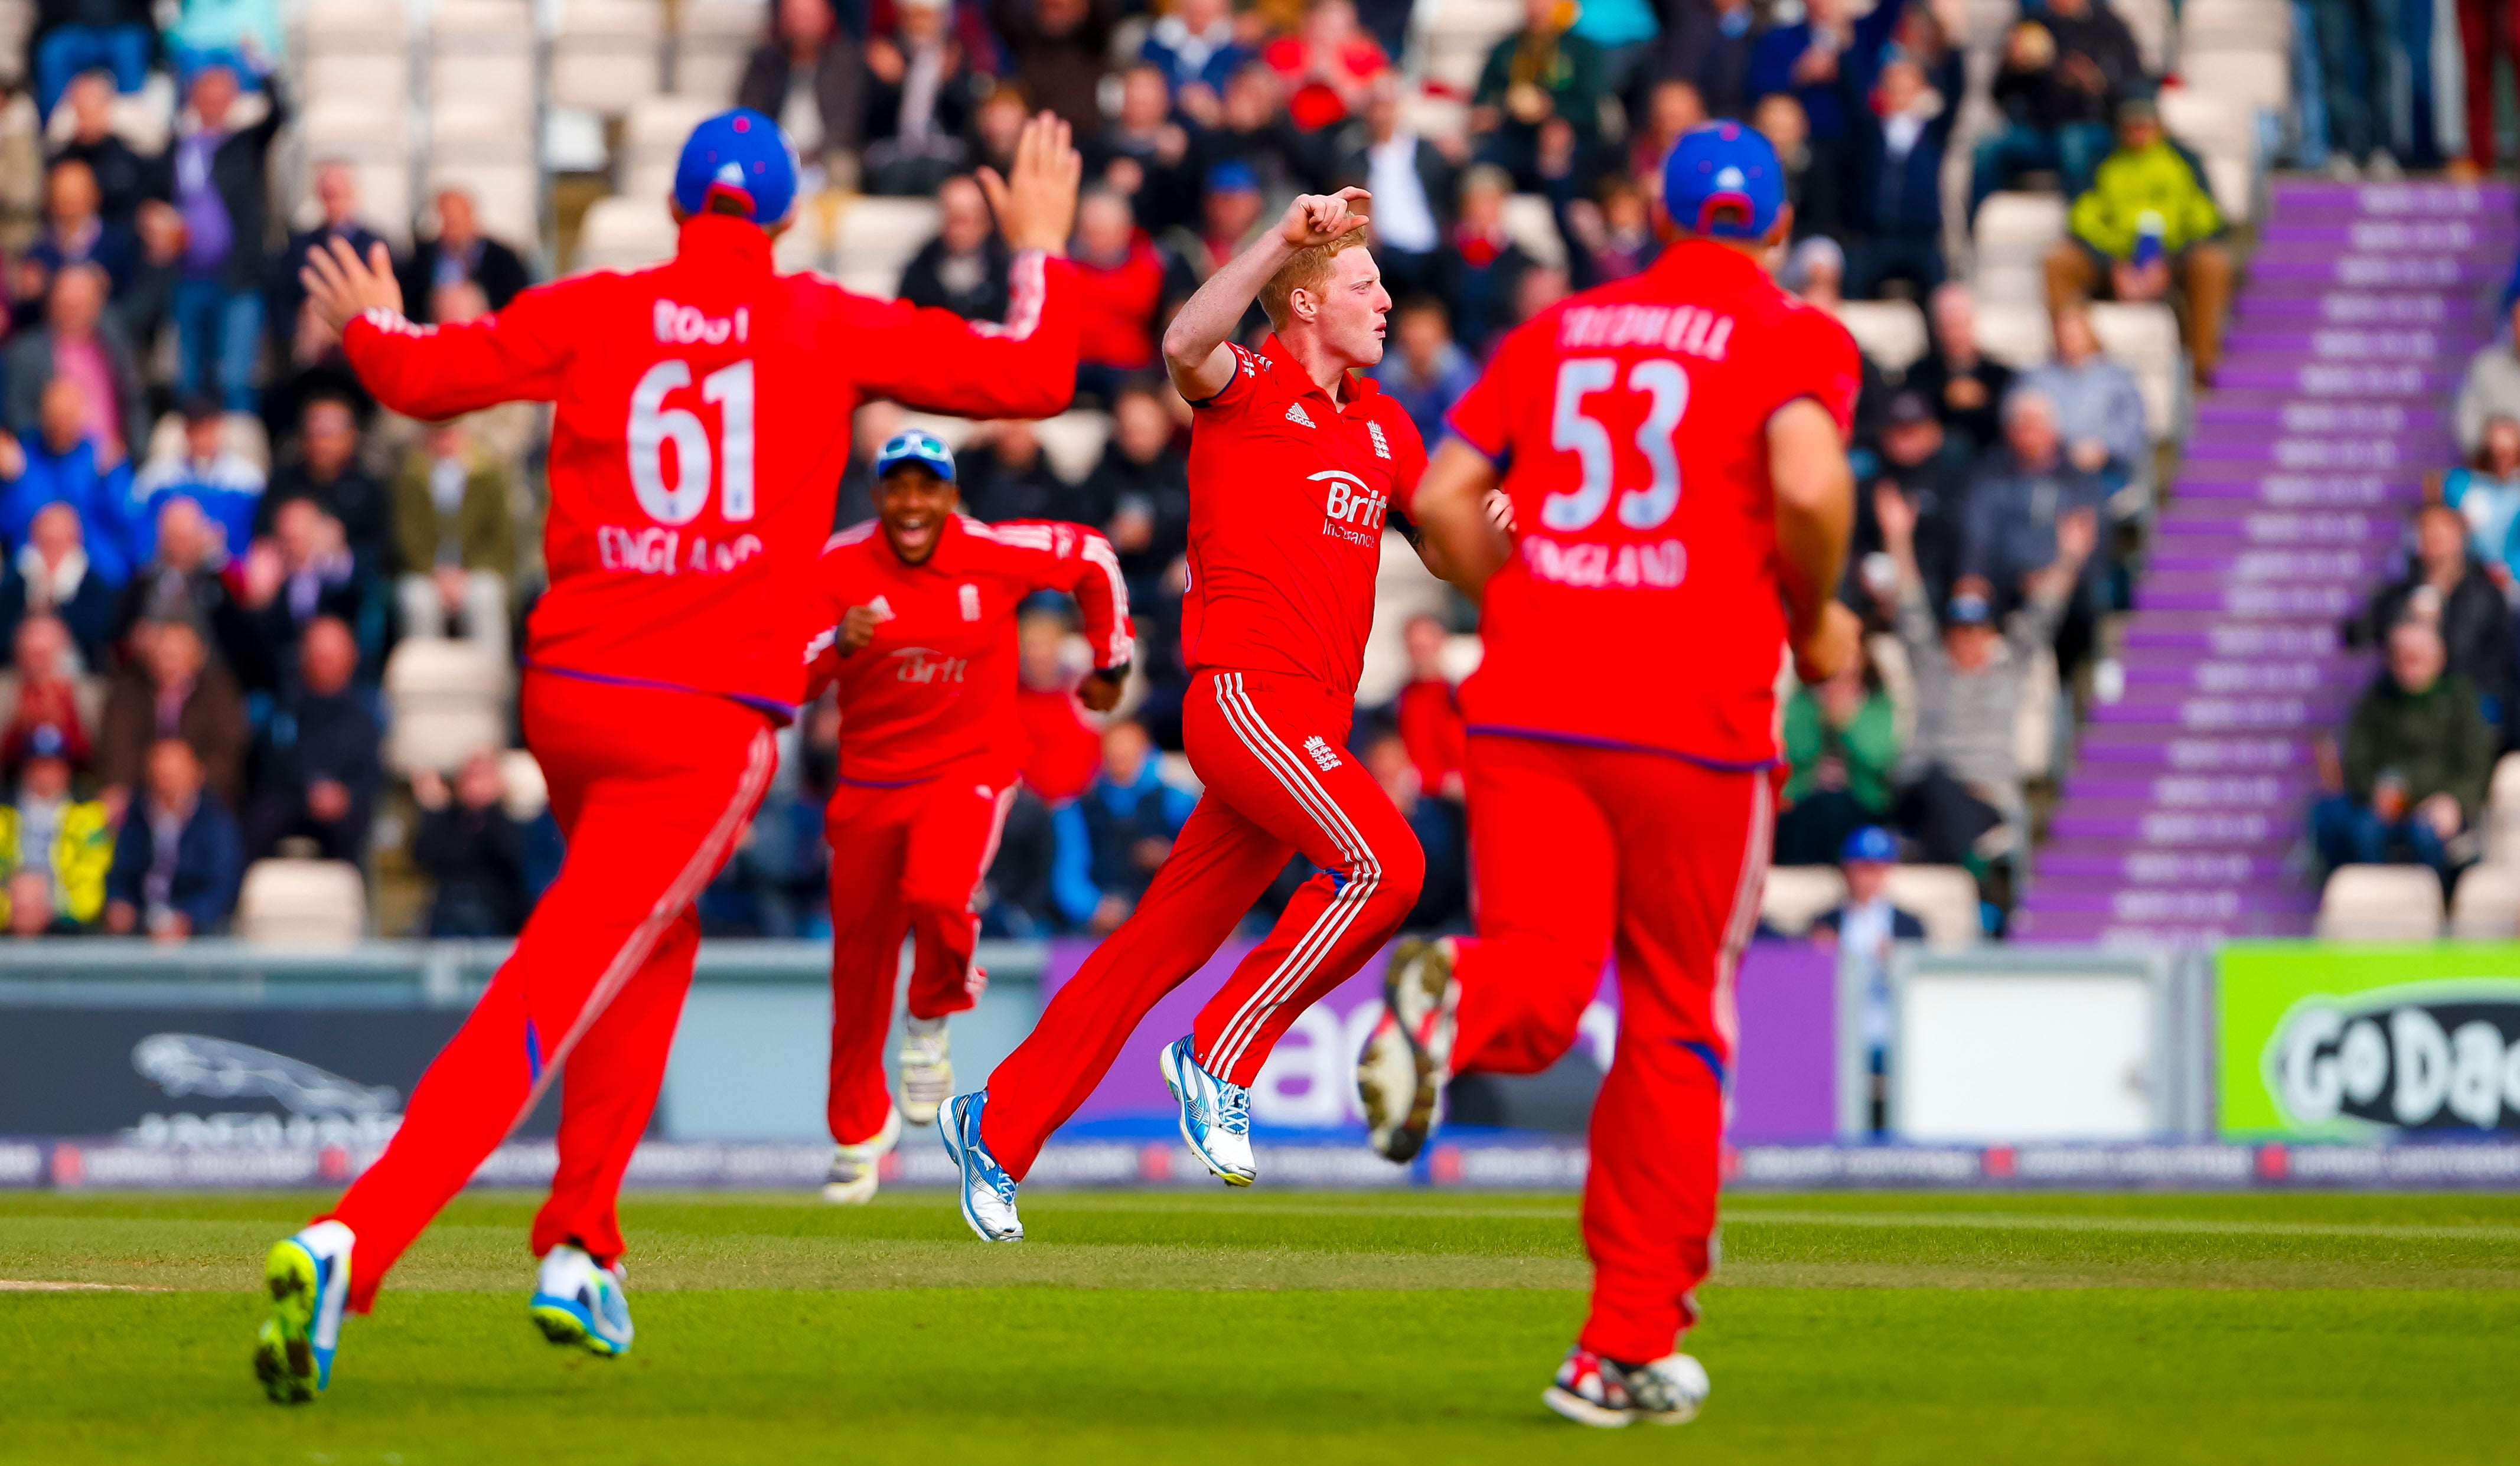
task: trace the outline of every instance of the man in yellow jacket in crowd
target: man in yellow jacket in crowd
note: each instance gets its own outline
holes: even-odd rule
[[[93,927],[104,906],[106,877],[112,858],[113,832],[104,804],[73,799],[66,740],[60,730],[47,724],[33,729],[25,740],[16,802],[0,806],[0,927],[19,937]]]
[[[2231,294],[2232,260],[2218,239],[2226,226],[2200,161],[2166,135],[2155,101],[2138,97],[2124,102],[2118,110],[2118,145],[2098,165],[2092,186],[2072,203],[2068,235],[2046,257],[2047,291],[2051,312],[2094,296],[2132,302],[2163,299],[2175,287],[2184,303],[2183,333],[2198,384],[2206,384],[2220,356],[2223,320]]]

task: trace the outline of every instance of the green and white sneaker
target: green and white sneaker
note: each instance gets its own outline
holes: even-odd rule
[[[863,1142],[837,1144],[821,1194],[825,1201],[840,1205],[866,1204],[876,1195],[878,1184],[878,1167],[881,1156],[895,1148],[902,1131],[903,1117],[899,1109],[888,1109],[884,1126],[876,1136]]]
[[[906,1016],[904,1034],[897,1053],[899,1109],[910,1124],[922,1127],[934,1125],[938,1108],[954,1094],[947,1017],[925,1020]]]
[[[284,1404],[305,1403],[328,1386],[349,1290],[354,1235],[338,1221],[320,1222],[272,1246],[265,1259],[265,1285],[271,1311],[259,1329],[254,1356],[255,1374],[271,1399]]]
[[[529,1315],[549,1341],[557,1345],[575,1345],[601,1356],[614,1356],[630,1352],[634,1331],[625,1297],[626,1272],[617,1262],[608,1267],[598,1265],[586,1251],[569,1243],[553,1247],[541,1262],[536,1291],[529,1302]]]

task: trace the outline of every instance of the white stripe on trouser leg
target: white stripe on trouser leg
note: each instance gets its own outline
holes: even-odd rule
[[[1275,970],[1239,1007],[1220,1034],[1215,1052],[1207,1057],[1212,1072],[1227,1073],[1238,1062],[1274,1008],[1302,988],[1351,925],[1379,884],[1380,866],[1372,850],[1312,773],[1273,733],[1241,691],[1239,675],[1228,674],[1218,678],[1218,706],[1239,740],[1315,821],[1356,870]]]
[[[1333,845],[1357,871],[1272,973],[1238,1009],[1219,1036],[1215,1053],[1208,1056],[1213,1072],[1225,1073],[1238,1063],[1275,1006],[1299,990],[1350,925],[1378,883],[1379,866],[1334,803],[1270,730],[1241,692],[1238,674],[1219,677],[1218,705],[1240,741],[1328,835]]]
[[[1738,957],[1755,926],[1772,848],[1773,834],[1773,791],[1767,772],[1754,773],[1750,812],[1734,904],[1723,934],[1710,1013],[1730,1058],[1738,1041],[1734,987]]]
[[[511,1133],[529,1115],[557,1077],[569,1053],[652,953],[665,930],[708,881],[742,830],[751,806],[764,791],[776,766],[775,741],[766,728],[755,733],[736,793],[687,864],[616,952],[580,1009],[577,1018],[543,1064],[542,1072],[511,1126]]]
[[[1273,1006],[1298,989],[1355,918],[1355,914],[1378,883],[1379,866],[1343,815],[1275,736],[1240,690],[1238,675],[1219,678],[1219,707],[1241,742],[1318,822],[1357,872],[1270,975],[1221,1032],[1211,1061],[1223,1069],[1238,1061]]]

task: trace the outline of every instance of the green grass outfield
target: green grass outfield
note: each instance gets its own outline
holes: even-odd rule
[[[330,1394],[293,1411],[265,1403],[248,1373],[260,1253],[323,1200],[305,1195],[0,1194],[0,1461],[306,1463],[1027,1461],[1446,1462],[1682,1459],[1710,1462],[2507,1462],[2520,1458],[2520,1196],[1752,1194],[1732,1198],[1696,1352],[1716,1384],[1701,1421],[1676,1430],[1580,1431],[1544,1412],[1536,1398],[1583,1314],[1586,1272],[1570,1197],[1442,1193],[1244,1194],[1040,1192],[1024,1203],[1031,1242],[992,1249],[969,1239],[942,1194],[890,1195],[856,1211],[798,1197],[635,1194],[625,1207],[638,1352],[612,1362],[548,1347],[526,1321],[528,1196],[468,1194],[411,1253],[373,1318],[352,1320]]]

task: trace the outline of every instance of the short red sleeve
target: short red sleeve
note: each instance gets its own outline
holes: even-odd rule
[[[1774,333],[1770,360],[1775,379],[1782,388],[1770,412],[1778,411],[1791,402],[1808,396],[1826,408],[1843,434],[1852,434],[1855,410],[1862,383],[1862,358],[1853,338],[1842,324],[1822,310],[1805,307],[1788,311]]]
[[[1414,495],[1426,465],[1427,455],[1421,438],[1409,415],[1394,404],[1379,414],[1375,421],[1381,424],[1393,458],[1394,487],[1392,502],[1401,513],[1414,516]]]
[[[1546,332],[1555,315],[1546,314],[1514,330],[1500,343],[1478,379],[1455,404],[1445,420],[1451,432],[1500,465],[1508,457],[1513,420],[1512,404],[1525,396],[1518,388],[1532,351],[1532,341],[1546,338],[1535,334],[1535,326]]]
[[[1259,354],[1238,343],[1229,342],[1226,347],[1232,354],[1236,369],[1233,378],[1215,394],[1192,404],[1194,410],[1201,412],[1230,411],[1248,406],[1271,383],[1272,365]]]

